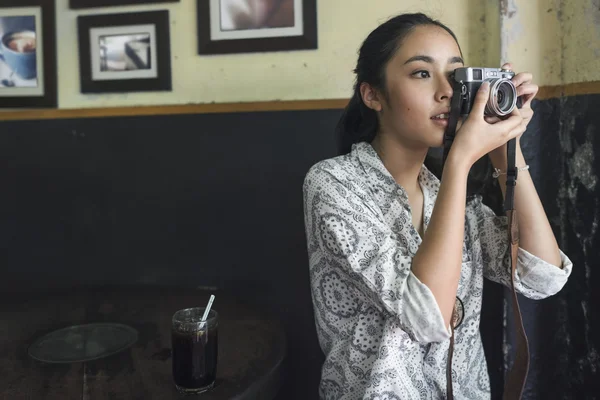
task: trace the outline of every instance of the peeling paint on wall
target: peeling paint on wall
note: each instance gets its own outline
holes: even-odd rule
[[[594,53],[596,58],[600,58],[600,0],[591,0],[591,3],[584,7],[585,9],[584,14],[586,21],[586,25],[590,27],[588,40],[591,48]]]
[[[561,248],[574,263],[573,272],[564,288],[550,299],[539,302],[525,300],[519,301],[528,332],[531,354],[530,373],[523,400],[544,399],[582,399],[591,393],[600,393],[599,365],[600,359],[600,332],[597,323],[599,313],[595,288],[600,286],[600,275],[598,271],[598,249],[600,245],[600,174],[598,161],[600,125],[599,113],[600,95],[580,95],[537,101],[535,105],[536,115],[522,140],[525,158],[532,166],[531,175]],[[509,339],[503,344],[506,351],[514,347],[514,342]]]
[[[591,81],[600,80],[600,0],[556,0],[561,11],[559,15],[562,37],[562,46],[561,63],[562,69],[561,82],[566,83]]]
[[[509,50],[512,44],[525,32],[519,18],[517,5],[516,4],[516,0],[500,0],[500,18],[501,40],[500,48],[501,52],[501,63],[510,62],[509,55]]]
[[[573,180],[570,190],[575,191],[577,190],[575,183],[580,182],[587,190],[592,191],[595,189],[598,178],[594,173],[593,167],[594,161],[593,138],[592,133],[596,127],[589,125],[587,129],[587,141],[576,149],[569,161],[569,170],[571,177]],[[570,197],[574,198],[575,193]]]
[[[515,0],[500,0],[500,12],[501,16],[511,18],[517,13],[517,9],[516,5]]]
[[[600,80],[600,0],[497,0],[496,4],[500,12],[500,37],[501,45],[500,54],[503,61],[511,61],[516,63],[516,69],[521,71],[526,70],[532,72],[536,83],[542,86],[557,85]]]

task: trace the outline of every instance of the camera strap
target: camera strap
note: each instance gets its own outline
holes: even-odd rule
[[[454,94],[451,99],[450,110],[448,121],[448,125],[446,128],[444,135],[444,147],[442,169],[445,163],[456,133],[456,129],[461,112],[461,103],[466,95],[467,89],[465,85],[461,82],[456,82],[453,89]]]
[[[506,372],[503,396],[503,400],[517,400],[521,399],[527,378],[529,366],[529,345],[523,323],[514,282],[519,244],[519,233],[517,215],[514,205],[514,196],[518,174],[518,170],[516,166],[516,139],[510,139],[507,144],[507,174],[504,204],[504,210],[508,219],[508,233],[510,258],[512,310],[514,319],[516,344],[513,366]],[[444,135],[443,167],[445,163],[456,133],[456,128],[461,112],[461,102],[468,94],[465,85],[461,82],[456,82],[453,93],[448,125]],[[454,349],[454,336],[455,328],[461,323],[457,319],[458,314],[455,309],[451,323],[451,335],[448,352],[447,367],[447,400],[453,400],[452,377],[452,360]]]

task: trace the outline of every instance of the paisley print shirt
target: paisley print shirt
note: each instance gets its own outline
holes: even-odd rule
[[[319,162],[310,169],[304,181],[304,208],[313,305],[319,341],[326,358],[322,370],[319,390],[321,399],[360,399],[377,400],[442,399],[446,397],[446,365],[450,334],[432,292],[411,271],[411,262],[422,240],[412,224],[411,211],[406,192],[393,179],[369,143],[355,144],[349,154]],[[457,295],[463,304],[464,316],[456,331],[453,361],[453,390],[456,399],[490,399],[489,379],[479,330],[483,277],[510,286],[509,258],[506,217],[496,215],[476,197],[467,204],[462,266]],[[562,268],[551,265],[519,248],[515,285],[519,293],[531,299],[541,299],[555,294],[565,285],[573,264],[561,250]],[[423,165],[418,179],[424,195],[423,223],[426,230],[441,182]]]

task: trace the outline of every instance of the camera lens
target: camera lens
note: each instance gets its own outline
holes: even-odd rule
[[[485,111],[485,115],[496,116],[504,116],[511,113],[515,107],[517,98],[516,89],[511,80],[504,78],[499,79],[494,79],[490,80],[490,92]]]
[[[499,105],[503,104],[504,96],[503,92],[504,91],[500,90],[497,95],[497,101]]]

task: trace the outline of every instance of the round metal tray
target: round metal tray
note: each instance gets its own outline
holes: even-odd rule
[[[48,333],[35,341],[28,349],[29,356],[36,360],[48,363],[67,363],[91,361],[112,355],[124,350],[133,345],[137,341],[138,331],[126,325],[114,323],[93,323],[89,324],[72,326]]]

